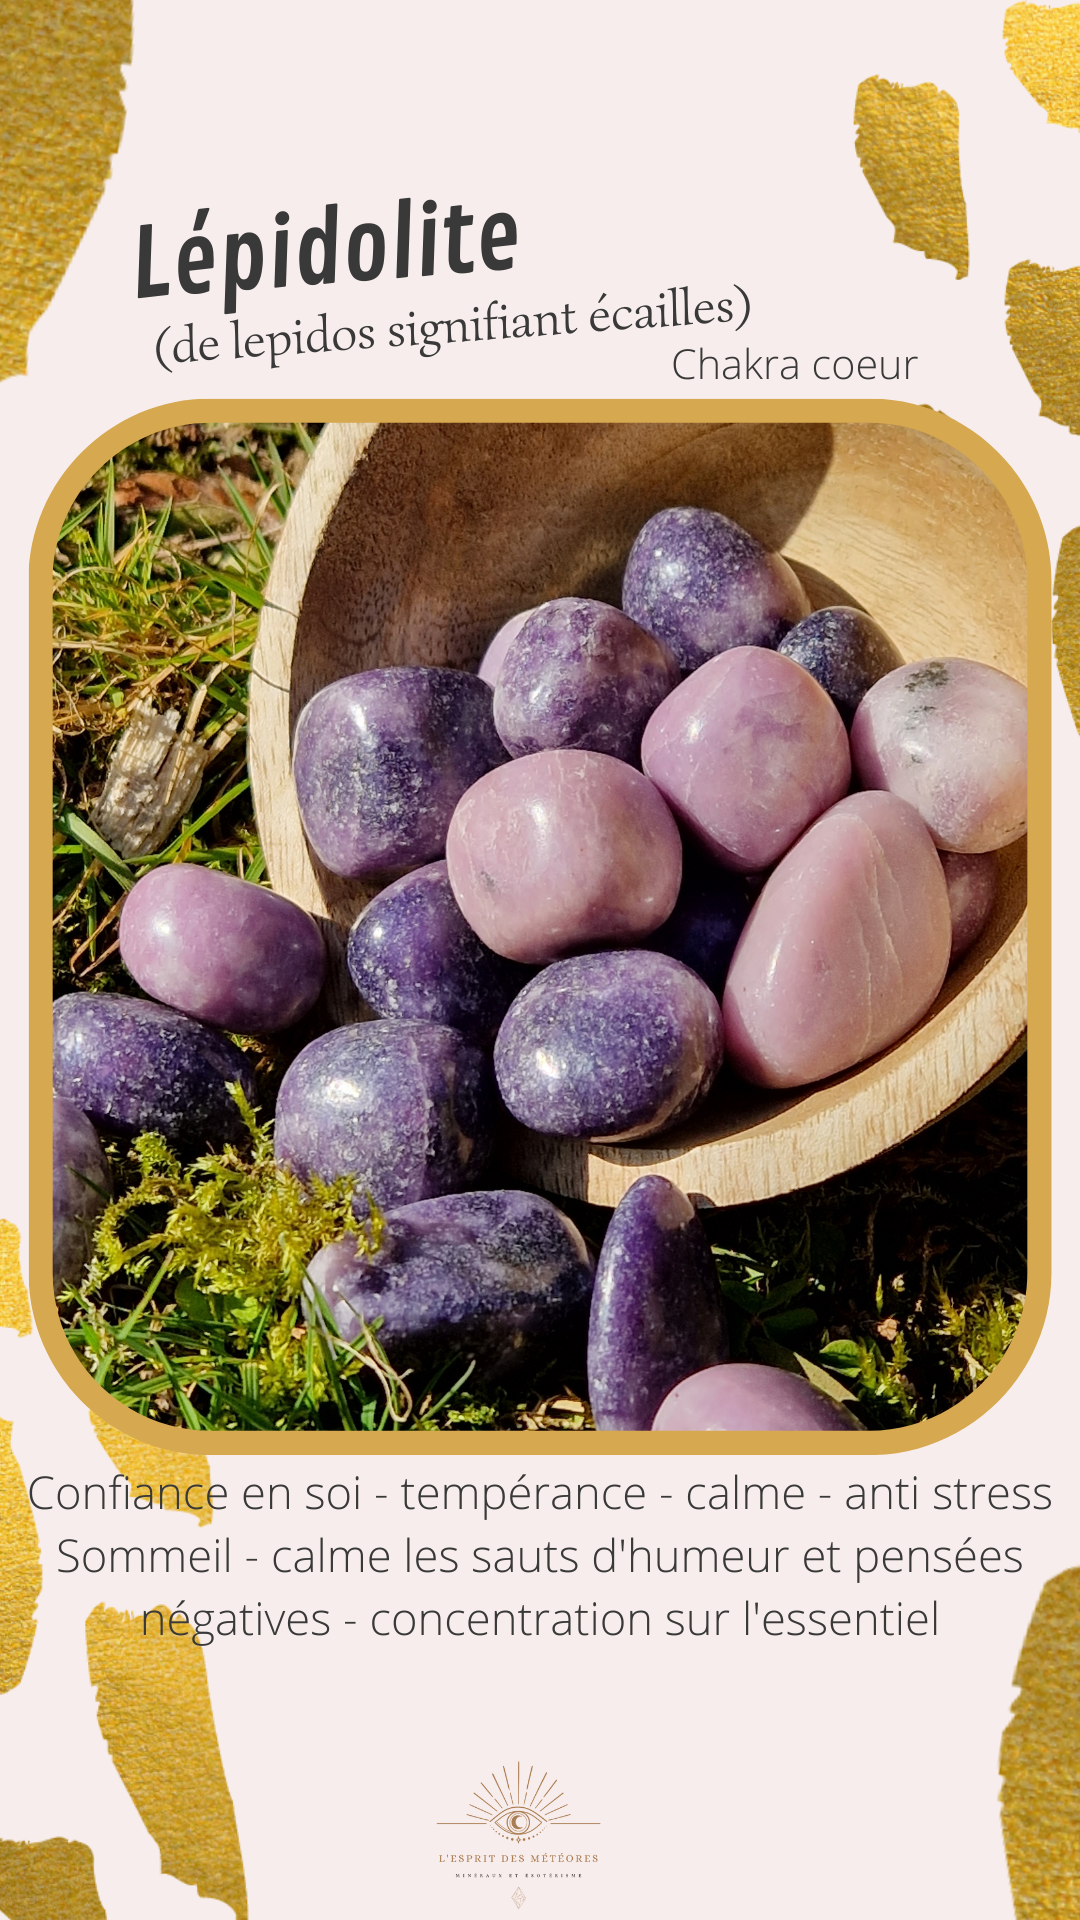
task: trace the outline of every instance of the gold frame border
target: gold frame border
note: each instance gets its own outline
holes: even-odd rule
[[[302,399],[184,401],[147,409],[111,427],[71,462],[49,495],[38,522],[30,558],[29,996],[30,1294],[36,1325],[52,1364],[77,1397],[96,1417],[145,1443],[180,1452],[221,1455],[470,1455],[639,1456],[888,1455],[916,1450],[968,1428],[1007,1392],[1030,1360],[1046,1317],[1050,1284],[1050,986],[1052,579],[1048,543],[1034,503],[1014,469],[980,436],[945,414],[905,402],[642,400],[379,400],[332,402],[309,396]],[[166,1428],[126,1409],[91,1380],[66,1341],[52,1298],[51,1260],[41,1256],[51,1215],[51,884],[51,635],[52,562],[60,526],[77,492],[113,452],[165,426],[201,419],[301,418],[315,408],[348,422],[672,422],[887,422],[929,433],[969,459],[996,486],[1012,512],[1021,536],[1028,572],[1029,683],[1035,697],[1031,718],[1030,817],[1034,832],[1029,858],[1029,1044],[1033,1102],[1028,1131],[1029,1267],[1035,1268],[1021,1321],[1004,1360],[964,1403],[914,1426],[880,1433],[834,1434],[777,1435],[567,1432],[267,1434]]]

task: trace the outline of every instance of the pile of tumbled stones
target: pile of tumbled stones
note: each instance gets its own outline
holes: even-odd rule
[[[393,1364],[422,1373],[458,1354],[476,1361],[476,1382],[497,1382],[588,1340],[589,1393],[599,1427],[799,1428],[850,1424],[838,1407],[796,1375],[729,1363],[715,1273],[699,1214],[667,1180],[639,1179],[611,1218],[596,1274],[580,1233],[550,1201],[524,1192],[480,1190],[504,1109],[526,1128],[568,1138],[634,1142],[682,1123],[707,1098],[721,1064],[762,1088],[799,1088],[841,1073],[900,1040],[932,1008],[949,968],[983,932],[995,905],[995,853],[1026,832],[1026,693],[1016,681],[981,662],[947,658],[908,663],[869,614],[847,605],[813,611],[792,567],[719,513],[682,506],[656,513],[633,542],[621,606],[564,597],[515,615],[493,639],[478,671],[387,666],[324,687],[299,715],[292,758],[300,815],[314,856],[335,875],[385,884],[358,916],[348,940],[348,970],[375,1019],[325,1032],[300,1051],[282,1081],[275,1117],[276,1155],[302,1178],[352,1176],[387,1219],[380,1250],[364,1255],[350,1237],[319,1252],[310,1270],[345,1339],[374,1319]],[[229,1080],[255,1094],[247,1062],[225,1033],[278,1033],[311,1011],[323,987],[324,945],[312,919],[270,890],[189,864],[152,869],[128,894],[120,922],[121,957],[148,999],[81,993],[56,1002],[56,1284],[78,1276],[108,1177],[95,1128],[125,1139],[150,1128],[188,1152],[239,1136]]]

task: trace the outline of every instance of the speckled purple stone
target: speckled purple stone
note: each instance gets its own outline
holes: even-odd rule
[[[84,1272],[92,1250],[93,1227],[112,1194],[111,1175],[96,1132],[85,1113],[66,1098],[53,1096],[53,1272],[54,1292],[79,1281]]]
[[[641,945],[670,955],[695,971],[717,996],[721,997],[731,959],[753,903],[747,879],[718,865],[688,843],[684,844],[683,880],[676,906],[668,920]]]
[[[475,674],[445,668],[391,667],[367,671],[330,684],[307,703],[297,723],[293,751],[293,769],[302,824],[315,854],[333,873],[352,878],[394,873],[441,857],[452,812],[464,792],[482,775],[508,758],[493,724],[491,688]]]
[[[704,1229],[692,1203],[669,1180],[650,1174],[636,1181],[615,1209],[602,1245],[592,1299],[588,1345],[589,1399],[597,1429],[648,1431],[664,1396],[687,1375],[727,1360],[728,1340],[716,1268]]]
[[[696,507],[673,507],[654,515],[639,532],[627,560],[622,593],[623,610],[635,621],[669,645],[683,668],[690,672],[715,655],[737,646],[775,647],[789,629],[811,611],[808,598],[797,576],[785,561],[724,515]]]
[[[953,965],[975,944],[989,920],[997,897],[998,881],[996,860],[992,853],[963,854],[946,852],[940,855],[947,888],[952,934],[949,964]]]
[[[418,869],[391,884],[367,904],[352,927],[347,946],[347,964],[356,987],[375,1012],[383,1017],[424,1019],[452,1026],[484,1045],[492,1042],[507,1009],[531,976],[532,969],[494,954],[475,934],[456,904],[444,860]]]
[[[494,1098],[490,1066],[483,1052],[451,1027],[418,1020],[382,1020],[340,1028],[317,1038],[297,1056],[284,1076],[276,1104],[275,1155],[305,1180],[314,1176],[329,1181],[349,1174],[381,1209],[454,1192],[475,1185],[489,1157],[493,1134]]]
[[[680,668],[670,649],[613,606],[586,598],[563,598],[550,601],[527,619],[506,652],[494,694],[494,717],[499,736],[513,757],[548,749],[568,747],[605,753],[636,764],[643,729],[650,714],[681,680]]]
[[[414,1368],[420,1380],[447,1361],[477,1363],[471,1384],[493,1382],[560,1355],[574,1334],[580,1341],[592,1280],[592,1262],[578,1229],[550,1202],[522,1191],[496,1191],[438,1198],[388,1210],[383,1240],[376,1255],[358,1257],[352,1236],[319,1251],[308,1272],[326,1300],[344,1339],[355,1339],[361,1321],[383,1320],[378,1337],[396,1368]]]
[[[170,864],[145,873],[126,897],[120,919],[120,955],[133,978],[150,996],[194,1017],[238,1033],[271,1033],[293,1025],[312,1007],[322,987],[326,956],[319,930],[309,915],[290,901],[261,886],[193,864]]]
[[[514,615],[499,629],[488,645],[477,670],[478,676],[493,688],[497,683],[506,654],[512,642],[530,616],[537,609],[529,608]]]
[[[850,1431],[860,1424],[839,1405],[801,1376],[777,1368],[740,1362],[706,1369],[686,1379],[668,1394],[652,1423],[654,1431]]]
[[[797,662],[814,677],[834,701],[849,729],[857,706],[873,684],[904,663],[903,655],[876,621],[858,609],[840,606],[819,609],[800,622],[781,640],[777,652]]]
[[[76,993],[54,1002],[53,1091],[73,1101],[99,1130],[129,1139],[143,1131],[156,1131],[181,1152],[196,1151],[247,1138],[241,1115],[227,1090],[228,1082],[239,1082],[248,1100],[255,1102],[255,1078],[248,1058],[218,1031],[171,1008],[123,995]]]
[[[495,1048],[495,1072],[504,1101],[516,1118],[536,1131],[568,1137],[621,1141],[642,1138],[681,1121],[708,1091],[723,1058],[722,1022],[716,998],[692,971],[664,954],[632,950],[582,955],[546,967],[519,995],[502,1024]]]

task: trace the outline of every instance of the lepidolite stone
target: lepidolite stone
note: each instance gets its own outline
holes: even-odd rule
[[[392,667],[370,670],[333,683],[309,700],[297,723],[293,751],[293,770],[303,828],[316,855],[333,873],[352,878],[391,873],[440,858],[453,808],[472,783],[507,757],[493,724],[491,688],[475,674],[445,668]]]
[[[997,868],[993,853],[973,854],[942,853],[941,858],[949,902],[952,931],[950,966],[962,957],[979,938],[990,918],[997,896]]]
[[[665,1395],[690,1374],[724,1361],[729,1347],[716,1267],[705,1231],[691,1202],[669,1180],[651,1174],[636,1181],[614,1211],[601,1249],[591,1307],[588,1347],[589,1399],[597,1429],[648,1430]]]
[[[753,909],[731,963],[723,1000],[725,1036],[730,1062],[747,1080],[773,1088],[804,1085],[843,1071],[894,1043],[930,1010],[945,977],[952,940],[946,881],[933,842],[912,806],[888,793],[861,793],[842,800],[812,826],[771,875]]]
[[[576,956],[545,968],[519,995],[502,1024],[495,1048],[495,1072],[505,1104],[523,1124],[541,1133],[616,1141],[641,1138],[681,1121],[708,1091],[722,1060],[723,1032],[717,999],[692,971],[664,954],[633,950]]]
[[[294,1060],[282,1080],[276,1109],[275,1152],[301,1179],[354,1177],[360,1197],[369,1194],[381,1209],[459,1191],[476,1184],[490,1154],[495,1103],[490,1066],[483,1052],[452,1028],[420,1020],[381,1020],[337,1029],[314,1040]]]
[[[506,654],[512,642],[530,616],[536,609],[530,608],[516,614],[503,624],[489,643],[477,670],[478,676],[493,688],[497,683]]]
[[[261,886],[193,864],[170,864],[150,871],[137,881],[124,902],[119,931],[121,957],[134,979],[153,998],[211,1024],[242,1033],[271,1033],[291,1026],[312,1008],[321,990],[326,962],[320,931],[310,916],[290,901]]]
[[[652,1423],[654,1431],[848,1431],[859,1428],[859,1422],[802,1376],[759,1364],[738,1362],[706,1369],[684,1380],[665,1399]]]
[[[669,645],[684,670],[691,671],[730,647],[775,647],[790,627],[811,612],[805,590],[789,565],[734,522],[720,514],[696,507],[675,507],[654,514],[638,534],[627,561],[622,590],[623,609],[637,623]]]
[[[495,1382],[549,1359],[558,1359],[575,1336],[581,1340],[592,1281],[592,1262],[578,1229],[547,1200],[519,1191],[499,1191],[447,1196],[387,1210],[383,1240],[375,1255],[358,1255],[353,1237],[323,1248],[310,1263],[310,1278],[323,1295],[344,1339],[356,1339],[362,1321],[383,1320],[378,1336],[395,1368],[415,1370],[418,1382],[447,1362],[475,1361],[472,1384]],[[452,1373],[443,1376],[444,1387],[453,1383]]]
[[[635,763],[646,719],[681,679],[680,669],[670,649],[613,606],[583,598],[555,599],[531,614],[511,643],[503,661],[494,696],[494,718],[501,740],[514,757],[563,746],[601,752]]]
[[[112,1178],[96,1132],[85,1113],[66,1098],[53,1096],[53,1276],[55,1293],[81,1279],[91,1254],[94,1226],[112,1194]]]
[[[778,652],[798,663],[815,678],[835,702],[849,729],[855,710],[872,685],[904,663],[902,654],[877,622],[861,610],[840,606],[818,609],[793,627],[779,644]]]
[[[655,930],[674,909],[681,879],[682,853],[678,827],[659,792],[640,772],[609,755],[562,748],[511,761],[478,781],[459,803],[448,831],[446,855],[451,886],[462,913],[484,944],[508,958],[538,965],[578,948],[630,941]]]
[[[53,1090],[74,1103],[98,1129],[128,1139],[144,1131],[156,1131],[180,1151],[198,1151],[247,1137],[240,1114],[227,1085],[238,1081],[249,1101],[255,1102],[255,1078],[247,1057],[221,1033],[169,1007],[123,995],[78,993],[56,1000],[53,1011]]]
[[[807,825],[846,793],[851,776],[846,730],[834,703],[812,676],[794,662],[763,648],[740,647],[722,654],[690,675],[650,717],[642,742],[642,763],[646,774],[714,858],[738,872],[756,872],[774,865]]]
[[[718,865],[691,844],[684,846],[683,878],[677,903],[668,920],[641,944],[679,960],[698,974],[719,998],[722,994],[730,962],[753,902],[746,879]]]
[[[915,805],[940,849],[957,852],[989,852],[1010,844],[1026,833],[1027,777],[1027,690],[1009,676],[978,661],[948,658],[922,661],[897,670],[876,683],[860,705],[852,725],[851,748],[856,774],[864,787],[887,790]]]
[[[456,904],[444,860],[412,871],[380,892],[362,911],[348,936],[347,963],[354,983],[373,1010],[384,1017],[426,1019],[454,1027],[483,1043],[491,1043],[511,1002],[529,979],[531,970],[492,952],[475,934]]]

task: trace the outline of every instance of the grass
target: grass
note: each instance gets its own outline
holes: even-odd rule
[[[115,928],[126,891],[153,864],[192,859],[257,882],[265,873],[251,808],[245,760],[248,672],[272,551],[317,427],[266,423],[172,428],[117,455],[76,501],[58,539],[54,580],[54,947],[56,992],[135,990],[119,961]],[[876,1429],[907,1425],[958,1403],[994,1370],[1019,1322],[1025,1285],[1026,1075],[1022,1060],[975,1099],[921,1136],[847,1176],[763,1205],[708,1215],[735,1356],[804,1372]],[[95,1378],[122,1403],[156,1421],[202,1429],[580,1429],[591,1424],[584,1374],[541,1373],[521,1391],[472,1392],[466,1366],[451,1361],[433,1380],[399,1380],[370,1329],[351,1350],[303,1296],[302,1259],[267,1269],[258,1285],[231,1289],[182,1252],[181,1219],[225,1191],[271,1207],[295,1204],[269,1179],[268,1135],[255,1129],[249,1159],[224,1171],[211,1155],[185,1169],[146,1139],[132,1152],[108,1145],[119,1207],[105,1216],[90,1280],[61,1301],[71,1343]],[[190,814],[155,851],[125,861],[98,835],[90,818],[114,744],[139,698],[181,711],[208,755],[203,783]],[[262,1104],[270,1111],[276,1077],[309,1034],[301,1031],[272,1044],[241,1041],[254,1054]],[[343,1198],[308,1200],[306,1233],[341,1231]],[[609,1216],[595,1208],[566,1206],[597,1248]]]

